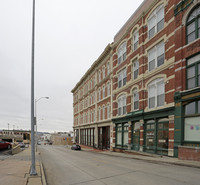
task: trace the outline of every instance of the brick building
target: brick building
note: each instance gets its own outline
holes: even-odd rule
[[[112,78],[111,45],[109,43],[101,55],[93,64],[90,68],[78,83],[72,91],[74,95],[74,134],[76,142],[84,145],[91,146],[102,149],[110,149],[110,137],[112,137],[112,120],[111,122],[112,116],[111,107],[112,98],[111,94]]]
[[[100,148],[109,148],[114,151],[131,150],[147,152],[170,156],[177,156],[184,158],[199,160],[200,128],[200,63],[200,0],[145,0],[114,37],[113,43],[109,45],[99,58],[92,66],[72,91],[74,95],[74,129],[76,133],[77,142],[88,145],[88,138],[93,137],[94,145]],[[92,106],[90,105],[89,110],[94,109],[96,120],[91,122],[83,115],[88,111],[88,107],[83,110],[81,108],[82,103],[91,93],[95,93],[97,102]],[[111,96],[102,99],[103,85],[109,81],[111,86]],[[110,67],[110,74],[104,80],[103,75],[103,68],[109,60]],[[92,88],[84,94],[80,94],[90,83],[92,76],[94,76],[96,82]],[[104,109],[108,103],[112,113],[108,119]],[[93,136],[88,136],[92,131],[87,131],[88,127],[93,128]],[[103,140],[106,140],[107,144],[102,147]],[[100,102],[98,98],[101,91],[101,95]],[[81,107],[78,111],[76,107]],[[98,80],[101,75],[101,81]],[[189,157],[187,153],[191,153]],[[83,130],[87,127],[86,131]]]

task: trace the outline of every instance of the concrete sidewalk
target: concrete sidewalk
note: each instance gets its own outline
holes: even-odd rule
[[[128,158],[133,159],[147,161],[145,162],[158,163],[167,164],[184,166],[198,168],[200,168],[200,162],[196,161],[182,160],[177,159],[179,158],[163,156],[160,155],[150,154],[142,152],[138,152],[134,151],[126,153],[113,152],[105,150],[99,150],[92,148],[84,146],[81,145],[81,149],[84,151],[89,152],[93,152],[97,153],[111,156]]]
[[[46,185],[45,177],[43,171],[42,163],[41,163],[39,154],[40,153],[36,152],[36,167],[37,175],[35,176],[31,176],[29,175],[31,164],[31,147],[29,147],[17,154],[8,156],[4,159],[0,160],[0,174],[1,184],[8,185]]]

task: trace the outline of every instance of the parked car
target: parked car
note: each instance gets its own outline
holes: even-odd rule
[[[37,142],[37,145],[41,145],[41,141],[39,139]]]
[[[73,150],[81,150],[81,149],[80,145],[74,144],[73,144],[71,148]]]
[[[12,144],[8,142],[4,141],[0,139],[0,149],[10,149],[12,146]]]
[[[22,142],[18,142],[18,144],[19,144],[21,148],[25,148],[25,144]]]

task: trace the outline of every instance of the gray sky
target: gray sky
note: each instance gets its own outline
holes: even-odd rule
[[[36,0],[36,32],[35,65],[35,99],[48,96],[51,99],[41,99],[37,104],[38,126],[38,131],[47,131],[51,132],[58,131],[67,131],[72,130],[73,120],[73,110],[72,106],[73,100],[71,91],[90,66],[99,56],[107,45],[113,41],[114,36],[142,2],[144,0],[78,0],[74,1],[64,0]],[[7,129],[9,123],[12,130],[14,125],[15,129],[30,129],[31,124],[30,117],[31,113],[30,109],[31,97],[31,52],[32,0],[0,0],[0,76],[0,129]]]

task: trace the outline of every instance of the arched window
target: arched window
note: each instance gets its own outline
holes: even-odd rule
[[[107,66],[107,76],[110,72],[110,63],[108,61]]]
[[[105,77],[105,66],[103,66],[103,80]]]
[[[110,94],[110,83],[108,81],[107,86],[107,96],[111,95]]]
[[[102,90],[103,92],[103,98],[105,98],[105,86],[104,85]]]
[[[139,61],[138,60],[134,60],[133,63],[133,78],[134,80],[137,79],[139,72]]]
[[[150,40],[157,32],[158,32],[164,28],[164,7],[165,6],[161,5],[160,6],[156,8],[156,9],[151,15],[148,20],[148,36]]]
[[[126,42],[123,42],[120,46],[118,50],[118,64],[121,64],[126,58]]]
[[[135,90],[134,88],[133,93],[133,110],[135,110],[139,109],[139,94],[136,88]]]
[[[139,34],[138,30],[135,30],[133,33],[133,50],[136,50],[138,48],[139,42]]]
[[[99,69],[98,79],[100,83],[101,80],[101,71]]]
[[[186,29],[187,35],[187,43],[189,43],[195,40],[200,37],[200,4],[194,9],[193,10],[190,14],[189,14],[186,25],[187,25],[187,31]]]
[[[102,116],[103,121],[105,118],[105,106],[103,104]]]

